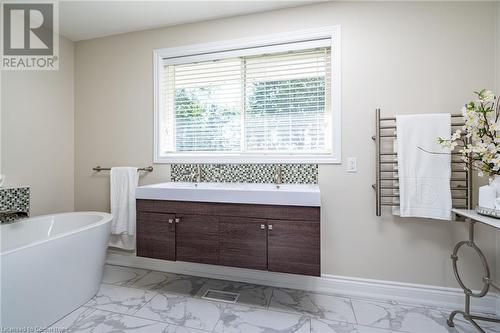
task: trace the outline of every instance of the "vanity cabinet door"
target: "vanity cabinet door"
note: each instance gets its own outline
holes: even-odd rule
[[[268,271],[320,276],[320,223],[315,221],[268,220]]]
[[[171,260],[176,260],[175,231],[175,225],[174,221],[175,215],[169,214],[146,212],[139,212],[137,214],[137,256],[160,259]]]
[[[204,215],[181,215],[177,214],[175,219],[176,229],[176,254],[177,260],[210,264],[217,264],[218,260],[218,219],[216,216]]]
[[[267,270],[267,225],[266,220],[262,219],[231,217],[219,217],[219,264],[222,265],[263,270]]]

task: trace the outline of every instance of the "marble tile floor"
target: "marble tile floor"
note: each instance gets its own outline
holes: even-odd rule
[[[330,333],[476,333],[473,327],[457,315],[455,328],[447,327],[446,320],[449,310],[377,300],[360,299],[263,286],[244,283],[210,279],[117,266],[106,265],[101,288],[96,296],[87,303],[51,326],[46,332],[90,332],[94,333],[121,332],[146,333],[201,333],[205,332],[226,333],[283,333],[287,332]],[[210,289],[241,293],[235,304],[205,300],[201,297]],[[486,333],[500,333],[500,324],[482,323]]]

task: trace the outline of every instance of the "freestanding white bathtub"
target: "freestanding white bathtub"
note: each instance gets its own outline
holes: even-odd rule
[[[1,284],[0,325],[6,332],[8,328],[28,328],[27,332],[47,327],[85,303],[96,294],[101,282],[110,230],[111,214],[96,212],[76,212],[36,217],[9,224],[0,225],[1,250],[0,257]]]

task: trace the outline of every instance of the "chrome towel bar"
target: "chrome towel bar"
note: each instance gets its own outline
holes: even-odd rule
[[[91,169],[97,172],[111,170],[111,168],[104,168],[100,166],[97,166]],[[151,172],[153,171],[153,166],[146,166],[148,167],[138,168],[138,171],[142,171]]]

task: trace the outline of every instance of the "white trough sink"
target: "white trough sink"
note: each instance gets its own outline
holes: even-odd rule
[[[173,182],[168,182],[137,187],[136,198],[141,199],[162,200],[183,201],[206,202],[232,203],[251,204],[279,205],[300,206],[306,206],[319,207],[321,202],[319,186],[310,184],[283,184],[278,187],[274,184],[229,183],[203,183]]]

